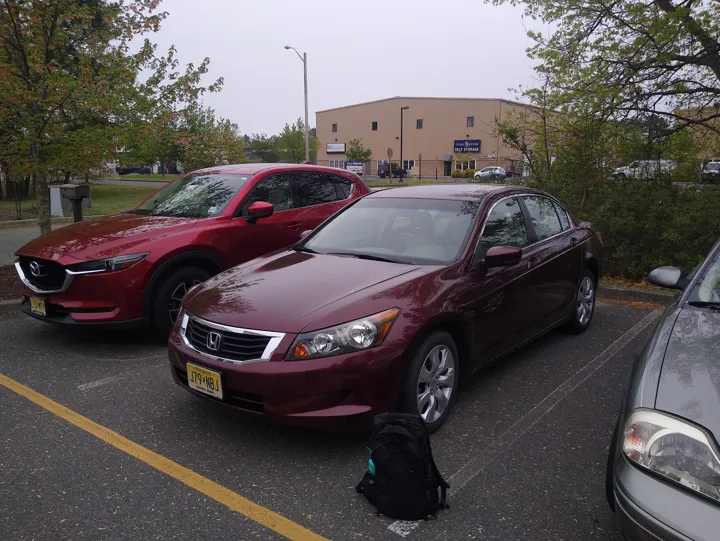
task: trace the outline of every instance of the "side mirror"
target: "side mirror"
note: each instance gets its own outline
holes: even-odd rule
[[[651,271],[648,275],[648,281],[652,284],[661,287],[683,290],[688,285],[689,281],[686,277],[685,272],[677,267],[667,266],[661,266]]]
[[[312,230],[306,230],[301,233],[301,239],[303,239],[305,238],[312,233]]]
[[[270,203],[258,201],[251,204],[248,209],[248,215],[246,219],[248,223],[256,223],[258,219],[270,217],[274,212],[274,205]]]
[[[522,249],[517,247],[503,246],[495,246],[488,249],[485,255],[485,262],[488,267],[503,267],[516,265],[521,261],[522,255]]]

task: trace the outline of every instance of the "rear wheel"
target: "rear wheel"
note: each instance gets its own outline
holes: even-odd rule
[[[435,432],[446,420],[456,400],[459,380],[459,358],[457,348],[453,339],[447,332],[439,331],[432,334],[415,349],[409,361],[404,384],[401,406],[404,411],[419,414],[424,420],[429,433]]]
[[[594,275],[591,271],[586,269],[582,275],[579,284],[577,288],[575,300],[572,306],[572,312],[566,328],[570,333],[579,334],[585,331],[589,326],[592,320],[594,314],[596,291],[596,280]]]
[[[158,288],[153,296],[152,327],[159,335],[167,336],[178,315],[183,297],[193,287],[210,278],[210,273],[198,267],[189,267],[176,270],[162,279],[162,284]]]

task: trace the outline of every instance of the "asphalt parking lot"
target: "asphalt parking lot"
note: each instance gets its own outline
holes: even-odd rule
[[[604,498],[604,468],[611,431],[633,358],[646,340],[658,311],[601,302],[590,330],[580,337],[554,332],[480,374],[466,385],[447,424],[431,438],[436,461],[451,485],[450,509],[427,523],[399,523],[373,515],[373,509],[353,491],[367,464],[366,437],[325,434],[273,425],[200,400],[174,385],[167,364],[165,346],[142,335],[56,328],[14,313],[0,316],[0,538],[11,540],[102,539],[318,539],[470,539],[547,541],[620,540]]]

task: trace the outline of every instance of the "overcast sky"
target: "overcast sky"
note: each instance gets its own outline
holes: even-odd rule
[[[315,124],[314,111],[395,96],[492,97],[514,97],[508,89],[533,83],[531,64],[524,50],[531,44],[525,33],[530,21],[521,19],[521,9],[509,6],[495,7],[477,0],[318,0],[164,0],[160,7],[170,13],[160,32],[150,37],[162,50],[175,43],[180,61],[198,63],[207,55],[211,60],[209,79],[221,76],[225,79],[224,89],[218,94],[206,95],[205,104],[214,108],[217,115],[229,118],[238,124],[242,133],[276,133],[286,124],[304,115],[302,63],[294,53],[283,48],[287,43],[308,54],[308,73],[310,126]]]

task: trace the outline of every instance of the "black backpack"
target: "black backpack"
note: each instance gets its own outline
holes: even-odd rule
[[[436,511],[447,508],[446,493],[450,485],[445,481],[438,470],[433,458],[428,434],[424,422],[419,415],[399,413],[381,413],[372,418],[371,457],[375,472],[368,470],[356,488],[357,492],[364,495],[377,509],[378,513],[394,519],[415,520],[435,518]]]

